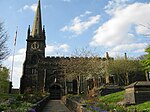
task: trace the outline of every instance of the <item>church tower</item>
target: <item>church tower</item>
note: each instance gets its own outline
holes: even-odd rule
[[[23,74],[21,79],[21,83],[20,87],[21,93],[28,92],[32,91],[31,92],[35,91],[40,88],[39,87],[38,80],[39,80],[38,67],[38,63],[40,59],[44,59],[45,57],[45,50],[46,44],[45,42],[46,38],[45,34],[45,30],[44,25],[42,30],[42,22],[41,13],[40,0],[38,2],[38,4],[35,17],[34,20],[33,26],[32,27],[32,31],[30,31],[30,25],[27,32],[27,37],[26,42],[27,40],[26,55],[25,60],[23,66]]]

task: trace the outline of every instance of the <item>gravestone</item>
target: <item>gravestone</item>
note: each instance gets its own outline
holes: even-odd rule
[[[142,103],[148,101],[150,101],[150,81],[137,81],[133,83],[128,86],[125,87],[125,98],[126,104],[137,104]]]

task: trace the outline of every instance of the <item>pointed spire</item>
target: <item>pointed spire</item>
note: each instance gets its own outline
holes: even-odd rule
[[[38,2],[38,4],[35,17],[34,20],[34,22],[32,30],[32,34],[30,34],[34,37],[37,35],[41,35],[42,33],[42,22],[41,13],[40,0]]]

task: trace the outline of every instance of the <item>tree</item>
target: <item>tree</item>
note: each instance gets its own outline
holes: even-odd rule
[[[145,52],[147,52],[146,56],[145,54],[143,61],[142,59],[141,62],[145,70],[147,80],[149,80],[148,76],[148,72],[150,72],[150,45],[146,48]]]
[[[89,78],[94,78],[94,79],[99,76],[103,74],[102,71],[101,61],[102,61],[98,56],[93,53],[91,52],[93,51],[86,49],[88,48],[85,48],[81,49],[77,49],[72,57],[67,59],[68,60],[62,60],[61,65],[63,65],[63,67],[65,71],[65,76],[67,80],[71,80],[76,79],[77,81],[77,92],[79,95],[79,90],[84,91],[85,94],[87,89],[87,87],[86,89],[87,85],[86,83]]]
[[[0,65],[3,59],[4,60],[8,55],[9,54],[8,49],[6,44],[8,36],[7,32],[5,30],[2,22],[0,22]]]
[[[142,70],[141,69],[141,66],[138,60],[134,60],[128,59],[119,58],[113,61],[110,61],[108,66],[108,70],[109,74],[111,74],[115,76],[114,80],[115,84],[121,85],[124,84],[122,85],[127,85],[132,82],[129,80],[129,77],[138,71]]]
[[[0,93],[4,93],[8,92],[9,88],[9,70],[5,67],[0,66]]]

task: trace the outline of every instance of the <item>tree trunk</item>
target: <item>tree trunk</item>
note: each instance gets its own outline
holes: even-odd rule
[[[80,76],[78,76],[77,83],[77,93],[79,96],[80,92]]]
[[[110,83],[109,82],[109,75],[106,75],[106,84]]]
[[[146,77],[146,81],[150,81],[149,79],[149,75],[147,69],[145,72]]]
[[[129,79],[128,72],[126,72],[126,85],[130,84],[129,83]]]
[[[88,91],[87,84],[87,80],[84,79],[84,84],[83,82],[84,90],[84,96],[87,96]]]

